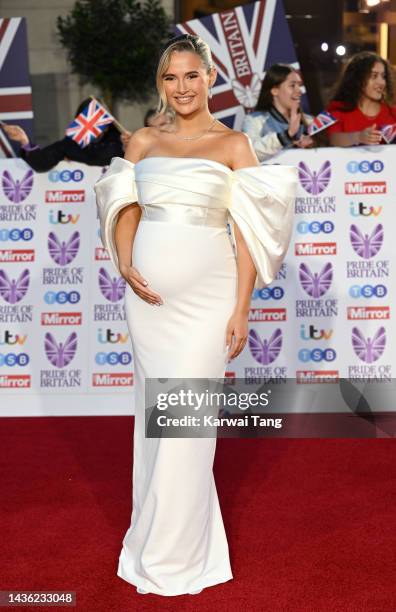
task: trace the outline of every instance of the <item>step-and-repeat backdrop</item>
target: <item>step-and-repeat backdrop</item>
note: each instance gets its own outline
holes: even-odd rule
[[[48,173],[36,174],[21,160],[0,160],[0,416],[33,415],[133,414],[134,364],[125,319],[123,300],[125,284],[116,274],[100,241],[93,186],[103,169],[64,162]],[[227,376],[243,378],[253,383],[262,378],[281,383],[288,378],[294,378],[301,384],[324,383],[340,378],[390,380],[396,365],[395,325],[392,309],[396,296],[396,284],[393,279],[396,249],[395,173],[394,168],[395,146],[366,148],[295,150],[284,153],[271,161],[299,166],[299,186],[295,209],[294,234],[287,257],[276,280],[268,288],[254,292],[251,303],[249,341],[241,355],[229,364]]]

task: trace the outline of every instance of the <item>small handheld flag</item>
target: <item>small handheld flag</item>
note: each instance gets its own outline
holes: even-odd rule
[[[116,120],[94,97],[81,112],[73,120],[66,129],[66,135],[75,141],[80,147],[84,148],[96,139],[104,130],[107,126]]]
[[[337,122],[338,120],[334,117],[327,111],[323,111],[317,115],[313,120],[308,127],[308,135],[312,136],[326,129]]]
[[[389,144],[393,141],[396,136],[396,123],[394,124],[390,124],[381,126],[380,130],[383,138],[387,144]]]

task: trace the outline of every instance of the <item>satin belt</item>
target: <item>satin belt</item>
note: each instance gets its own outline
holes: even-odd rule
[[[228,210],[225,208],[213,208],[171,203],[169,204],[148,204],[142,205],[142,211],[141,220],[150,221],[158,221],[171,223],[188,224],[225,228],[228,220]]]

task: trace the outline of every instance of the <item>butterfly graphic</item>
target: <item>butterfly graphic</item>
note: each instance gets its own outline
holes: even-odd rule
[[[9,171],[5,170],[2,176],[2,187],[5,195],[13,204],[18,204],[27,198],[30,193],[33,186],[33,170],[29,169],[21,180],[14,180]]]
[[[298,174],[301,186],[308,192],[313,195],[317,195],[323,192],[328,185],[331,177],[331,164],[328,160],[323,163],[318,172],[310,170],[303,160],[298,165]]]
[[[239,81],[235,79],[231,81],[232,88],[235,96],[238,101],[244,108],[251,109],[256,107],[256,106],[261,89],[261,81],[257,73],[253,73],[251,80],[250,85],[244,86]]]
[[[77,255],[80,244],[80,235],[78,231],[75,231],[71,236],[67,242],[65,241],[60,242],[58,238],[54,232],[50,232],[48,236],[48,250],[53,260],[60,266],[65,266],[71,262],[75,257]]]
[[[386,341],[385,329],[382,325],[372,338],[365,338],[360,330],[356,326],[352,330],[352,343],[355,354],[363,361],[367,363],[372,363],[378,360],[382,355],[385,349]]]
[[[117,278],[115,277],[112,279],[109,274],[104,268],[99,268],[99,285],[101,292],[106,299],[112,302],[117,302],[124,296],[126,284],[125,280],[121,277]]]
[[[373,230],[370,236],[367,234],[362,234],[358,227],[353,223],[350,228],[350,241],[355,252],[362,258],[368,259],[376,255],[379,251],[383,242],[383,228],[382,224],[378,224]]]
[[[268,365],[274,361],[278,356],[282,347],[282,331],[278,327],[267,342],[267,339],[262,340],[254,329],[249,330],[248,344],[250,351],[255,360],[264,365]]]
[[[77,347],[77,335],[74,331],[66,340],[64,343],[59,343],[59,345],[51,333],[45,333],[45,350],[47,357],[51,364],[58,368],[62,368],[66,366],[71,362],[75,355]]]
[[[315,272],[313,273],[308,266],[304,263],[301,264],[299,270],[299,277],[302,288],[306,291],[307,294],[316,299],[322,297],[330,287],[333,279],[333,270],[332,265],[329,261],[319,273]]]
[[[5,271],[0,270],[0,294],[4,299],[4,300],[10,304],[15,304],[23,299],[28,289],[30,280],[29,269],[25,269],[16,280],[14,279],[10,279]]]

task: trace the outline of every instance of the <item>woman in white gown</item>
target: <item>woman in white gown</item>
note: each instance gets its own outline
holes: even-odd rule
[[[95,186],[103,241],[116,268],[127,281],[125,304],[134,360],[135,384],[135,408],[132,521],[124,539],[117,575],[138,587],[138,591],[170,596],[198,592],[206,587],[232,579],[228,548],[212,468],[217,438],[145,438],[145,378],[223,378],[228,361],[236,357],[244,348],[248,332],[248,313],[253,287],[264,287],[273,280],[286,253],[291,233],[296,174],[294,168],[282,166],[261,167],[247,137],[226,127],[214,119],[208,109],[208,93],[216,78],[208,45],[197,37],[186,35],[169,42],[159,62],[157,82],[163,112],[171,107],[175,113],[175,123],[162,129],[144,128],[135,132],[130,141],[124,159],[114,158],[108,170]],[[231,225],[235,251],[227,231],[227,220]]]

